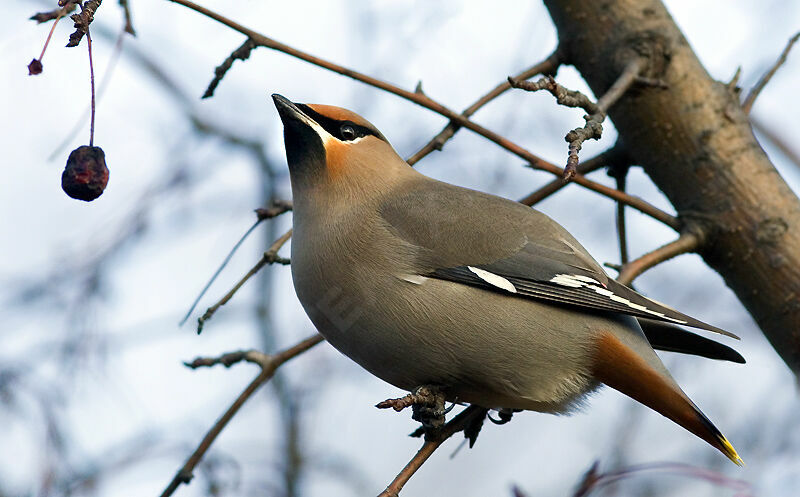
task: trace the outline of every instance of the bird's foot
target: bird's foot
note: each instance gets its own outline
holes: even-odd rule
[[[493,423],[497,425],[505,424],[511,421],[512,417],[515,412],[519,412],[519,410],[515,410],[506,408],[497,409],[498,416],[497,419],[493,418],[491,415],[487,414],[487,418]]]
[[[411,393],[403,397],[394,399],[388,399],[377,404],[376,407],[384,409],[391,408],[398,412],[410,406],[413,410],[412,419],[419,421],[422,425],[423,430],[426,435],[439,429],[445,424],[445,416],[449,409],[445,409],[445,395],[440,387],[433,385],[424,385],[417,388]]]

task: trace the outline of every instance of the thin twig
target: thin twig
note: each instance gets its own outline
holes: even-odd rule
[[[441,150],[445,143],[449,140],[461,129],[460,125],[450,122],[442,130],[417,152],[407,159],[408,164],[413,165],[432,152],[436,150]],[[561,63],[561,55],[558,48],[553,52],[547,58],[514,76],[514,80],[526,80],[539,74],[547,74],[554,73],[558,68]],[[463,111],[462,116],[469,118],[484,106],[510,89],[512,85],[506,80],[481,97]]]
[[[244,284],[263,267],[270,264],[276,264],[288,265],[291,260],[278,256],[278,250],[291,238],[292,230],[290,229],[275,241],[269,249],[264,253],[262,257],[234,286],[226,295],[215,304],[207,309],[205,313],[198,319],[197,334],[202,332],[205,322],[212,317],[219,308],[227,303]]]
[[[691,232],[687,232],[680,235],[678,239],[646,254],[622,266],[619,275],[616,280],[625,285],[630,285],[634,279],[647,270],[667,260],[679,255],[695,251],[698,249],[701,243],[701,238],[697,235]]]
[[[210,287],[226,266],[243,243],[262,221],[278,216],[292,209],[292,203],[288,201],[278,200],[274,200],[271,206],[267,208],[259,208],[255,210],[257,220],[240,238],[229,252],[223,261],[195,299],[187,312],[178,325],[182,326],[189,318],[199,302],[206,293]]]
[[[128,0],[119,0],[119,4],[123,10],[123,12],[125,23],[123,28],[125,32],[135,37],[136,35],[135,29],[133,27],[132,22],[132,18],[131,14]]]
[[[73,47],[78,46],[84,35],[88,34],[90,24],[92,23],[97,9],[101,6],[102,0],[89,0],[79,4],[82,12],[73,14],[70,17],[74,22],[75,31],[70,35],[67,47]]]
[[[595,462],[583,479],[573,497],[586,497],[591,493],[616,481],[629,478],[646,472],[661,473],[669,473],[694,479],[706,481],[717,486],[735,490],[737,496],[748,497],[753,495],[753,489],[751,484],[744,480],[731,478],[721,473],[685,464],[666,462],[645,463],[603,473],[598,472],[598,463]]]
[[[443,442],[456,433],[463,430],[481,416],[485,416],[486,409],[476,406],[469,406],[460,413],[454,418],[443,426],[436,436],[427,438],[423,445],[396,477],[378,497],[398,497],[400,492],[404,486],[413,475]]]
[[[625,213],[625,205],[621,203],[617,203],[616,222],[620,254],[620,262],[623,266],[629,262],[629,257],[626,226]],[[621,175],[616,178],[618,191],[626,191],[626,175]]]
[[[751,90],[742,104],[742,110],[747,114],[749,114],[756,99],[778,70],[786,61],[789,53],[794,45],[800,38],[800,31],[790,38],[782,53],[769,70],[765,73]]]
[[[43,12],[39,12],[31,16],[29,19],[35,21],[39,24],[52,20],[57,19],[73,11],[78,7],[75,0],[66,1],[63,6],[60,6],[50,11]]]
[[[396,95],[442,115],[458,125],[469,129],[486,138],[512,153],[526,160],[532,168],[544,170],[561,177],[563,169],[540,158],[514,142],[473,122],[422,93],[408,91],[386,82],[306,53],[262,35],[206,8],[187,0],[166,0],[179,4],[208,17],[239,32],[252,39],[258,45],[273,49],[302,60]],[[614,189],[579,176],[574,176],[573,181],[587,188],[603,195],[625,203],[675,229],[680,229],[680,223],[678,219],[639,198],[627,195]]]
[[[625,215],[625,210],[626,206],[618,201],[616,213],[616,226],[618,237],[620,256],[620,265],[626,265],[629,261],[629,255],[627,239],[627,233]],[[618,190],[622,191],[626,191],[627,176],[630,168],[630,164],[626,164],[616,163],[609,168],[608,175],[612,177],[616,180]]]
[[[602,168],[617,164],[629,165],[629,160],[621,144],[618,143],[609,149],[592,158],[580,163],[577,170],[579,175],[585,175]],[[533,206],[570,184],[565,182],[561,178],[557,178],[518,201],[524,205]]]
[[[182,483],[188,484],[193,476],[193,471],[218,436],[246,401],[265,383],[272,378],[278,368],[283,364],[306,351],[325,339],[320,335],[316,334],[275,355],[268,355],[256,351],[238,352],[239,358],[236,362],[243,360],[257,364],[261,367],[261,371],[242,392],[205,435],[199,445],[176,474],[160,496],[167,497],[173,494]],[[224,363],[222,358],[209,360],[197,359],[191,364],[198,363],[195,367]],[[236,358],[227,358],[231,360]]]
[[[577,173],[577,168],[579,160],[578,154],[582,147],[583,142],[589,139],[600,139],[603,131],[602,124],[610,107],[635,83],[644,66],[644,60],[636,57],[627,64],[617,79],[601,98],[595,103],[585,95],[580,92],[567,89],[558,83],[549,75],[534,82],[520,81],[512,77],[507,78],[512,87],[530,91],[547,90],[554,96],[560,105],[583,108],[587,113],[584,117],[586,124],[582,127],[571,130],[564,138],[568,143],[568,160],[563,172],[563,177],[565,181],[572,179]]]
[[[205,99],[212,97],[217,87],[233,64],[237,60],[244,60],[248,59],[253,49],[256,46],[252,39],[248,38],[243,44],[232,52],[214,71],[215,74],[201,98]]]

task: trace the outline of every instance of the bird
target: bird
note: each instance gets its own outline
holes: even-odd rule
[[[526,410],[565,415],[584,408],[586,397],[604,384],[658,412],[711,445],[739,466],[744,464],[732,445],[682,390],[656,354],[654,348],[743,363],[744,359],[732,348],[678,327],[688,326],[739,338],[648,298],[608,276],[586,249],[563,227],[543,213],[512,200],[438,181],[409,166],[374,125],[350,110],[328,105],[295,103],[278,94],[271,95],[281,120],[293,200],[292,280],[298,298],[310,320],[332,346],[377,377],[407,392],[428,384],[441,389],[447,399],[491,409]]]

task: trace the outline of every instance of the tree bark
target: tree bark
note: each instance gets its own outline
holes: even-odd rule
[[[631,58],[642,57],[649,63],[645,76],[665,81],[667,89],[641,85],[626,94],[608,111],[634,163],[640,165],[674,205],[685,230],[699,234],[703,241],[700,254],[708,265],[720,274],[744,305],[779,354],[796,375],[800,375],[800,201],[781,178],[754,137],[747,115],[742,110],[736,93],[725,84],[711,79],[660,0],[544,0],[557,29],[567,61],[577,68],[597,96],[604,94]]]

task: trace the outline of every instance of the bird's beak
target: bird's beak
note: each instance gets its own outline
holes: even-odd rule
[[[313,127],[312,123],[316,124],[314,121],[301,111],[299,107],[294,103],[280,94],[272,94],[273,100],[282,121],[286,125],[293,121],[298,121]]]

